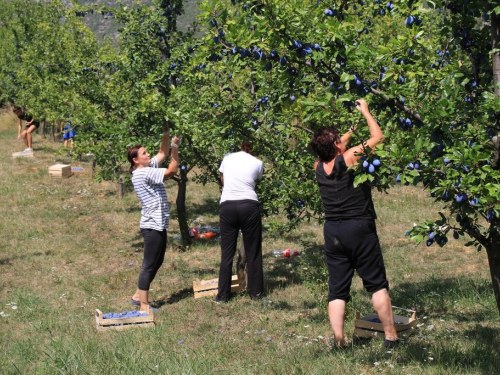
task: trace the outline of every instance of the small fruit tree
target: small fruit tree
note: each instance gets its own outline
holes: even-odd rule
[[[183,13],[182,0],[155,0],[152,5],[135,4],[131,7],[121,4],[117,7],[100,7],[99,12],[110,22],[117,22],[120,26],[116,49],[109,45],[101,49],[100,66],[105,77],[104,86],[96,89],[102,91],[102,100],[93,102],[83,114],[93,126],[80,136],[82,143],[96,155],[96,160],[101,169],[101,179],[117,179],[122,172],[127,149],[135,145],[144,145],[152,154],[159,149],[162,131],[167,127],[171,128],[172,134],[178,134],[179,128],[176,122],[166,120],[168,98],[180,81],[174,72],[175,64],[173,57],[182,53],[186,41],[191,39],[194,31],[182,32],[177,29],[177,17]],[[183,145],[180,154],[182,164],[179,175],[174,177],[179,187],[177,198],[177,212],[184,246],[190,243],[185,203],[187,174],[197,164],[191,156],[190,148]],[[78,12],[85,12],[82,8],[78,8]]]

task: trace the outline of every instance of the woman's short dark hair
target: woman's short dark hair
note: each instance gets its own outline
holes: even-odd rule
[[[130,163],[129,173],[133,174],[132,173],[135,168],[135,163],[133,160],[133,159],[138,157],[138,153],[139,149],[143,146],[138,145],[137,146],[131,147],[127,152],[127,158]]]
[[[14,106],[13,108],[13,112],[16,113],[16,112],[23,111],[22,107],[18,106]]]
[[[334,159],[337,154],[337,148],[335,147],[335,143],[340,142],[340,138],[338,129],[334,127],[326,127],[318,130],[314,133],[313,138],[311,142],[311,146],[313,150],[322,162],[328,162]]]
[[[249,142],[245,140],[246,141],[243,141],[240,147],[242,151],[243,151],[249,154],[253,155],[252,150],[252,144]]]

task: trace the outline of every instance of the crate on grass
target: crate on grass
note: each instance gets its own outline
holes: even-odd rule
[[[361,338],[368,338],[378,336],[384,337],[384,329],[377,314],[374,313],[361,317],[361,313],[357,310],[356,315],[354,335]],[[411,330],[415,327],[417,322],[415,310],[401,309],[412,313],[411,317],[407,317],[394,314],[394,323],[398,334],[407,332]],[[400,308],[393,307],[393,309],[400,309]]]
[[[148,307],[146,311],[138,311],[141,313],[146,313],[149,315],[135,317],[113,318],[104,318],[108,314],[104,314],[98,309],[96,309],[95,317],[96,321],[96,327],[98,331],[117,330],[121,330],[136,327],[142,328],[149,327],[154,327],[154,320],[153,311]]]
[[[67,178],[71,176],[72,174],[71,165],[61,164],[55,164],[57,165],[50,166],[49,169],[49,174],[51,178]]]
[[[194,297],[199,298],[209,296],[213,296],[217,294],[218,284],[218,279],[204,280],[196,279],[193,283]],[[231,293],[240,293],[243,289],[243,285],[240,285],[237,275],[233,275],[231,282]]]
[[[77,166],[73,167],[71,167],[71,172],[76,175],[80,174],[84,174],[85,171],[83,167]]]

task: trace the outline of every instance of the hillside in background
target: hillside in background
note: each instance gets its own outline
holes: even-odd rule
[[[102,40],[107,37],[115,39],[119,26],[112,17],[107,19],[96,13],[94,14],[90,14],[85,17],[85,21],[92,31],[97,35],[99,40]],[[178,26],[180,31],[187,31],[195,19],[198,12],[197,8],[198,0],[185,0],[184,7],[185,13],[178,19]],[[102,0],[97,2],[99,5],[116,6],[118,2],[117,0]],[[89,4],[95,4],[96,2],[91,0],[79,0],[78,2],[84,5]],[[135,2],[132,0],[123,0],[122,3],[131,5]],[[152,0],[142,0],[141,3],[146,4],[151,4]]]

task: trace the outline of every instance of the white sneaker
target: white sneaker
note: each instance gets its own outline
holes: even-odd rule
[[[33,152],[33,149],[31,148],[27,148],[22,152],[25,153],[29,153]]]

